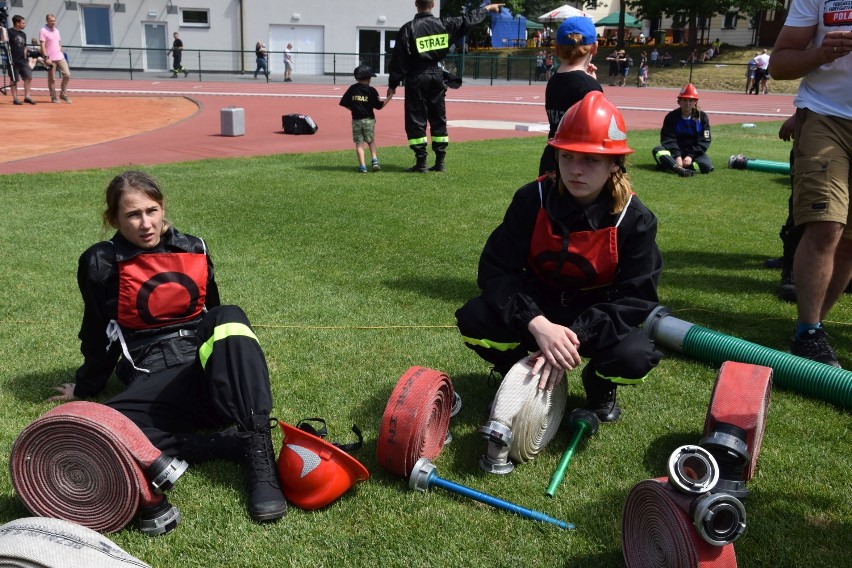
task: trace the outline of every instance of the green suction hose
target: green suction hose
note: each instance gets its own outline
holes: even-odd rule
[[[773,369],[773,383],[779,387],[811,396],[848,408],[852,408],[852,372],[813,361],[725,335],[673,317],[664,306],[659,306],[646,320],[645,327],[651,337],[658,345],[681,352],[702,361],[718,366],[727,360],[765,366]]]
[[[756,159],[737,154],[739,155],[732,155],[729,159],[729,168],[736,169],[743,169],[790,175],[790,164],[787,162],[782,162]]]

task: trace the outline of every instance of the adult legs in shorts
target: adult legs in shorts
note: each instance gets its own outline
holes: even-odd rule
[[[796,226],[803,228],[802,238],[796,251],[793,268],[798,310],[797,330],[791,346],[792,353],[837,366],[836,356],[830,347],[820,323],[846,288],[852,276],[852,227],[850,223],[850,181],[852,153],[852,121],[820,115],[806,109],[799,109],[797,113],[797,124],[794,139],[793,184],[793,212]]]

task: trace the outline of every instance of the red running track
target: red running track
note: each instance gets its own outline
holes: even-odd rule
[[[199,106],[199,111],[187,119],[120,139],[56,153],[45,147],[45,157],[27,158],[0,164],[0,173],[20,173],[147,165],[213,158],[343,150],[352,148],[349,112],[337,103],[349,84],[268,83],[252,80],[247,77],[236,82],[199,82],[191,80],[121,80],[73,79],[71,98],[102,96],[106,105],[122,96],[169,95],[191,97]],[[447,110],[452,142],[525,136],[545,138],[547,132],[514,130],[516,124],[546,126],[544,107],[544,82],[532,85],[498,85],[465,84],[461,89],[447,91]],[[741,93],[701,91],[701,108],[709,113],[711,125],[780,120],[793,113],[792,95],[749,96]],[[629,130],[659,128],[665,113],[676,107],[677,90],[673,89],[622,87],[605,87],[605,94],[623,111]],[[377,112],[376,139],[379,147],[405,146],[407,142],[403,126],[403,89],[398,89],[396,98],[384,109]],[[309,114],[319,126],[319,131],[313,136],[291,136],[282,133],[281,116],[290,113]],[[221,136],[220,109],[232,106],[245,109],[246,135],[237,137]],[[4,110],[7,126],[14,117],[10,105]],[[65,105],[50,105],[63,114],[74,109]],[[386,85],[374,84],[383,98]],[[61,127],[56,121],[50,127]]]

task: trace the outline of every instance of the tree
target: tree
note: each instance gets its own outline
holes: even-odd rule
[[[652,21],[661,16],[671,17],[687,28],[687,42],[690,48],[697,48],[698,38],[698,29],[701,20],[736,9],[741,13],[745,13],[749,16],[754,16],[763,10],[778,6],[783,6],[783,2],[776,0],[622,0],[622,11],[625,4],[635,11],[637,17]]]
[[[453,16],[461,15],[467,11],[474,9],[482,5],[483,1],[467,0],[440,0],[440,15]],[[521,14],[524,9],[525,0],[502,0],[506,3],[505,7],[509,9],[514,14]]]

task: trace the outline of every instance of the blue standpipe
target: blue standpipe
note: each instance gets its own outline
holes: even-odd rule
[[[415,464],[409,479],[409,487],[423,492],[433,486],[437,486],[488,505],[514,513],[525,518],[557,525],[562,529],[572,530],[576,527],[572,524],[553,518],[541,512],[528,509],[520,506],[438,477],[435,465],[426,457],[419,459]]]

